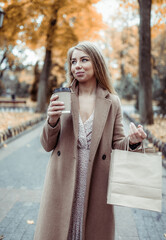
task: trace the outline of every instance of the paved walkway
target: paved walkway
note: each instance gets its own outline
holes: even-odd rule
[[[0,149],[0,236],[3,235],[5,240],[33,240],[33,237],[36,223],[40,200],[43,183],[47,165],[50,154],[45,152],[40,145],[39,138],[43,122],[31,131],[28,132],[11,142],[5,147]],[[163,190],[163,211],[161,214],[153,212],[120,207],[115,207],[116,225],[117,226],[116,233],[116,240],[166,240],[164,236],[166,233],[166,188],[164,187]],[[163,168],[163,185],[166,186],[166,169]],[[127,126],[125,121],[125,130],[127,131]]]
[[[5,240],[32,240],[34,232],[38,209],[39,207],[40,197],[46,169],[49,157],[49,154],[45,152],[42,148],[40,144],[39,139],[40,134],[43,123],[32,130],[11,142],[4,148],[0,149],[0,218],[0,236],[4,234]]]

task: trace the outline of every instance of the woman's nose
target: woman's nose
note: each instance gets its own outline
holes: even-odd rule
[[[82,66],[80,62],[77,62],[75,67],[78,68],[82,68]]]

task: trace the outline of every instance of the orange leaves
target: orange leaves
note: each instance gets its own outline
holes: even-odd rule
[[[165,69],[166,63],[166,37],[165,39],[166,33],[166,29],[164,25],[162,30],[161,26],[160,25],[160,29],[161,30],[157,29],[157,25],[156,28],[153,28],[152,31],[153,36],[152,41],[152,51],[153,63],[152,61],[153,67],[153,74],[158,76],[161,80],[162,79],[165,77],[166,73],[166,67]]]
[[[134,78],[137,76],[138,72],[138,29],[135,25],[131,27],[127,27],[122,29],[122,31],[117,31],[117,29],[115,28],[110,29],[110,32],[107,31],[108,36],[107,34],[106,39],[110,39],[110,43],[112,50],[110,54],[110,63],[111,61],[110,68],[112,78],[117,80],[121,78],[123,73],[124,74],[131,74]]]
[[[152,3],[155,4],[161,4],[165,3],[165,0],[152,0]]]
[[[32,84],[34,80],[34,76],[32,71],[33,70],[29,71],[26,69],[25,69],[21,71],[19,75],[19,82],[26,82],[28,84]]]
[[[153,1],[154,4],[152,6],[152,21],[153,19],[152,24],[152,38],[154,38],[163,31],[165,27],[166,11],[166,1],[158,1],[160,2],[156,1]],[[165,2],[165,4],[163,3]]]
[[[60,25],[60,29],[64,27],[67,31],[70,29],[82,40],[86,37],[92,36],[94,32],[99,30],[102,26],[102,19],[101,15],[97,13],[95,8],[93,4],[100,0],[89,0],[83,1],[77,0],[73,0],[71,6],[71,1],[67,0],[56,0],[36,1],[25,0],[20,2],[11,1],[11,3],[6,6],[6,22],[4,26],[6,38],[14,43],[14,39],[20,39],[33,48],[35,47],[39,47],[42,45],[46,45],[46,36],[49,36],[49,41],[53,41],[53,40],[58,32],[56,30],[55,34],[53,30],[49,34],[50,22],[55,21],[55,28]],[[71,19],[75,19],[75,22],[73,22],[73,27],[71,24]],[[57,20],[55,16],[58,11]],[[16,37],[12,40],[12,35]],[[59,35],[58,38],[64,37]],[[8,26],[10,30],[8,32]],[[69,28],[67,28],[67,24]]]
[[[164,118],[157,117],[155,118],[154,119],[154,124],[152,125],[147,125],[147,129],[150,130],[150,131],[155,137],[159,139],[163,142],[166,142],[166,136],[164,131],[162,130],[165,129],[166,123],[166,119]]]
[[[160,25],[156,24],[151,27],[151,33],[152,39],[154,39],[164,32],[165,28],[166,30],[165,23],[161,23]]]
[[[12,44],[12,46],[19,45],[19,49],[28,47],[33,50],[43,47],[53,50],[53,66],[55,62],[62,68],[65,62],[66,53],[69,47],[81,40],[93,40],[97,38],[99,30],[104,27],[102,21],[102,17],[97,11],[94,5],[98,0],[49,0],[42,1],[38,0],[23,0],[19,1],[11,0],[6,2],[4,6],[6,14],[4,24],[2,29],[0,29],[0,46]],[[56,67],[54,74],[58,76],[59,72]],[[64,75],[65,75],[64,71],[59,71]]]
[[[36,117],[40,117],[40,114],[34,113],[25,112],[19,113],[15,112],[11,113],[13,112],[0,112],[0,132],[6,129],[8,129],[8,127],[14,127],[22,124],[25,123],[25,122],[35,118]]]
[[[66,55],[68,49],[79,41],[88,40],[95,40],[99,35],[99,30],[104,27],[101,14],[99,14],[94,6],[91,4],[97,1],[87,0],[83,1],[77,0],[73,0],[71,6],[71,1],[66,1],[64,5],[59,9],[58,14],[58,20],[55,32],[52,39],[54,48],[53,47],[52,59],[58,64],[52,69],[52,73],[58,77],[58,84],[65,80],[64,77],[65,75],[64,70],[59,71],[57,65],[64,66]]]
[[[138,5],[138,1],[136,0],[128,1],[124,0],[120,0],[120,8],[123,8],[127,10],[128,9],[137,10],[139,6]]]

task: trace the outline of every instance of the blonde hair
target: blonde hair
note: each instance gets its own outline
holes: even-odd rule
[[[111,79],[108,68],[106,64],[105,60],[103,56],[99,50],[93,43],[89,42],[80,42],[75,46],[69,49],[67,55],[67,80],[69,83],[70,85],[74,80],[74,78],[71,72],[71,60],[74,50],[80,50],[88,54],[91,60],[93,65],[94,71],[95,76],[98,83],[103,89],[107,89],[110,92],[114,94],[115,94],[115,91],[113,86],[111,82]]]

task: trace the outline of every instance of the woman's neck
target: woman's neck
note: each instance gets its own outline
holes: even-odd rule
[[[79,93],[80,97],[82,95],[88,95],[86,96],[94,95],[96,94],[96,90],[97,86],[96,82],[88,82],[84,83],[79,83]]]

